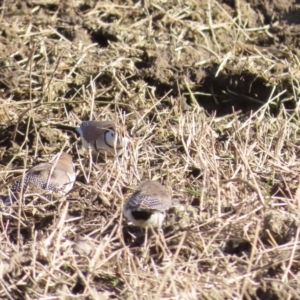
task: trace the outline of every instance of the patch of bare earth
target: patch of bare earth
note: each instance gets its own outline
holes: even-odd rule
[[[62,148],[72,154],[78,173],[75,187],[65,198],[55,198],[50,202],[40,197],[28,197],[24,203],[0,208],[0,299],[288,299],[300,299],[299,214],[299,175],[300,169],[299,118],[299,1],[215,0],[160,1],[30,0],[5,0],[0,3],[0,194],[5,195],[12,181],[27,168],[38,162],[50,160]],[[160,180],[183,204],[170,210],[164,228],[164,241],[155,231],[150,235],[144,248],[144,231],[129,224],[122,218],[122,206],[134,189],[145,179]],[[112,119],[126,125],[130,142],[123,157],[90,164],[89,154],[82,149],[74,133],[57,129],[56,124],[75,125],[87,119]]]

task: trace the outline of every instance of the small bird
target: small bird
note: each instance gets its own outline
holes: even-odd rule
[[[10,204],[18,199],[18,195],[21,191],[23,194],[28,193],[34,193],[34,190],[43,190],[52,192],[57,193],[65,194],[69,192],[72,188],[74,184],[76,177],[71,155],[66,153],[62,153],[59,157],[54,158],[51,162],[41,163],[31,168],[25,173],[24,178],[22,176],[17,180],[13,184],[9,192],[9,196],[4,200],[4,204]],[[23,190],[22,187],[22,182],[23,184]]]
[[[125,217],[135,225],[141,227],[151,227],[161,228],[165,217],[165,211],[169,209],[172,205],[172,198],[168,192],[159,182],[155,181],[144,181],[132,195],[124,206],[124,210],[123,213]]]
[[[118,156],[122,154],[124,150],[124,144],[125,140],[121,135],[116,132],[116,124],[112,121],[83,121],[79,127],[74,130],[80,134],[83,146],[87,149],[90,147],[94,153],[106,154],[108,156]]]

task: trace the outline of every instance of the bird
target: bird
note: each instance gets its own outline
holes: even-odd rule
[[[165,217],[165,213],[172,205],[172,200],[171,196],[168,192],[159,182],[155,181],[148,180],[143,182],[131,196],[125,205],[124,204],[123,214],[127,220],[128,220],[138,227],[147,228],[145,227],[161,228]]]
[[[93,153],[96,154],[98,153],[103,155],[112,156],[118,156],[122,154],[124,150],[124,144],[125,140],[120,134],[116,132],[116,124],[112,121],[83,121],[79,127],[75,128],[75,131],[80,135],[83,147],[87,149],[91,148]]]
[[[15,181],[9,191],[9,196],[4,200],[4,204],[8,205],[14,202],[19,199],[18,194],[33,193],[38,190],[48,191],[53,193],[64,194],[68,193],[73,187],[76,177],[75,169],[73,164],[71,155],[63,152],[58,156],[51,160],[53,161],[41,163],[29,169],[25,174]]]

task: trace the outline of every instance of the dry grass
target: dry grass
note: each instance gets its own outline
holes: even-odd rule
[[[270,2],[263,9],[253,1],[218,1],[70,1],[60,5],[60,1],[16,1],[4,0],[0,12],[0,102],[0,174],[1,194],[6,195],[9,184],[28,167],[39,161],[48,160],[62,149],[73,155],[78,174],[74,189],[64,198],[49,202],[38,197],[28,197],[26,204],[0,208],[0,299],[279,299],[300,299],[299,273],[300,267],[298,226],[300,198],[299,177],[300,161],[298,118],[299,70],[297,24],[291,19],[300,6],[289,2]],[[159,180],[183,203],[169,212],[162,237],[153,231],[143,249],[144,231],[126,223],[122,217],[122,205],[140,182],[147,179]],[[93,163],[73,134],[55,128],[55,124],[75,125],[86,119],[112,119],[126,126],[130,142],[124,155],[118,159]]]

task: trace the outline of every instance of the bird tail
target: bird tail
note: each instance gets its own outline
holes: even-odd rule
[[[68,125],[57,123],[50,123],[50,125],[51,127],[63,130],[66,130],[74,132],[79,137],[80,135],[78,131],[75,129],[78,127],[74,126]]]

